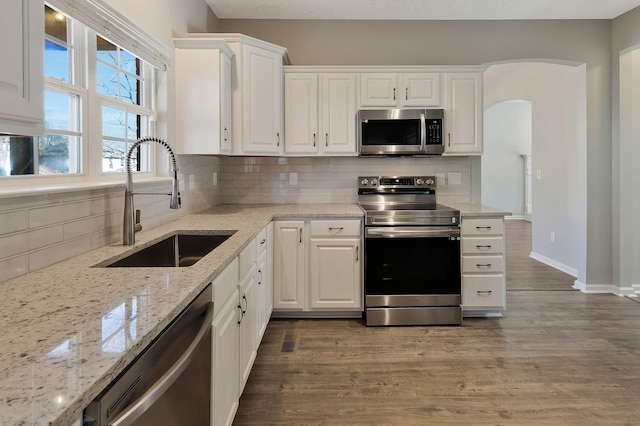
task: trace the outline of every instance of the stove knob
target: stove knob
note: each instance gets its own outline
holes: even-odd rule
[[[360,183],[361,183],[362,186],[364,186],[368,185],[369,182],[368,179],[364,178],[366,179],[362,179]]]
[[[424,184],[424,180],[422,178],[418,178],[417,180],[416,178],[416,184],[418,185],[422,185]]]
[[[376,186],[378,184],[378,180],[374,178],[375,179],[371,179],[371,184],[372,186]]]
[[[434,180],[432,179],[427,179],[426,182],[427,185],[432,185],[434,184]]]

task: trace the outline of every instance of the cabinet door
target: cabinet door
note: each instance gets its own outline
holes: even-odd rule
[[[466,154],[482,154],[482,75],[478,73],[452,73],[445,75],[445,84],[447,96],[445,122],[447,131],[445,153]]]
[[[397,74],[393,73],[362,73],[360,76],[360,107],[370,107],[383,106],[394,107],[398,105],[397,98]]]
[[[212,326],[213,346],[213,382],[212,397],[213,425],[231,425],[237,411],[240,393],[239,388],[239,322],[238,293],[236,289],[213,320]]]
[[[230,128],[231,83],[230,64],[230,58],[218,49],[208,48],[193,48],[192,45],[184,48],[178,47],[175,51],[176,120],[177,151],[181,154],[197,154],[206,155],[229,154],[231,149]],[[175,41],[180,47],[180,40]]]
[[[312,238],[310,248],[310,276],[311,308],[327,308],[338,309],[342,308],[357,309],[362,308],[361,283],[361,264],[360,239],[326,238],[328,239]]]
[[[318,152],[319,139],[318,128],[318,75],[314,73],[290,73],[285,75],[285,154],[314,154]]]
[[[355,74],[349,73],[333,73],[321,75],[321,106],[322,126],[321,137],[322,153],[327,154],[357,154],[355,125],[356,121],[355,88]]]
[[[256,282],[256,305],[257,327],[257,344],[259,345],[266,330],[270,316],[270,305],[273,304],[269,302],[269,288],[267,261],[267,253],[265,252],[257,259]]]
[[[402,82],[400,86],[404,92],[400,94],[402,106],[428,107],[441,105],[440,94],[440,73],[407,73],[399,75]]]
[[[274,309],[304,310],[304,290],[306,282],[304,273],[305,269],[304,242],[304,221],[276,221],[274,225],[274,246],[273,299]]]
[[[280,55],[253,46],[245,45],[243,49],[243,135],[244,139],[243,144],[244,154],[279,154],[283,152],[281,140],[282,134],[283,76],[282,59]]]
[[[240,333],[240,359],[239,394],[241,394],[247,381],[257,353],[257,323],[258,319],[256,313],[255,265],[253,265],[240,286],[239,303],[241,311]]]
[[[11,133],[36,136],[44,133],[43,58],[44,28],[44,6],[42,2],[31,0],[12,0],[3,2],[2,11],[0,15],[0,55],[2,62],[0,69],[0,133]]]
[[[222,142],[221,143],[220,150],[222,154],[231,154],[232,148],[232,135],[231,131],[232,127],[232,115],[231,111],[232,99],[231,75],[232,77],[231,60],[227,55],[222,55],[221,74],[221,89],[220,87],[222,103],[220,107],[221,137]]]

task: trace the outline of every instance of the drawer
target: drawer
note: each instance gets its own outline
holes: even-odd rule
[[[505,300],[504,275],[501,274],[465,276],[463,273],[462,280],[462,300],[463,308],[476,307],[487,308],[491,307],[505,309]]]
[[[464,235],[502,235],[504,231],[504,218],[487,218],[467,219],[463,218],[461,222],[461,233]]]
[[[233,291],[237,289],[238,285],[238,261],[236,257],[213,281],[213,291],[214,315],[216,315],[224,305],[228,298],[232,295]]]
[[[504,256],[500,255],[484,256],[472,256],[462,255],[462,273],[500,273],[504,272]]]
[[[463,254],[503,254],[503,237],[463,237],[461,243],[461,249]]]
[[[256,260],[256,239],[254,238],[240,253],[238,256],[239,262],[239,279],[242,280],[255,264]]]
[[[259,233],[258,233],[255,239],[256,241],[257,249],[256,258],[259,258],[265,251],[266,253],[267,245],[267,230],[265,226]]]
[[[310,223],[310,233],[312,237],[317,236],[327,237],[334,236],[361,236],[361,220],[312,220]]]

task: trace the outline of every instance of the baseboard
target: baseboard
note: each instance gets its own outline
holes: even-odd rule
[[[539,254],[532,251],[530,254],[531,258],[554,268],[570,275],[577,278],[577,269],[568,266]]]
[[[615,285],[611,284],[586,284],[577,280],[574,283],[573,288],[582,291],[583,293],[596,294],[612,294],[620,296],[629,297],[638,297],[640,294],[640,285],[635,285],[628,287],[619,287]]]

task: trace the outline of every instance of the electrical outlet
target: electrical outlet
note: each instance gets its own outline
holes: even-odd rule
[[[442,186],[446,185],[445,173],[436,173],[436,185],[438,186]]]
[[[193,174],[189,174],[188,176],[189,182],[189,188],[190,190],[194,190],[195,186],[195,177]]]
[[[213,175],[213,185],[216,186],[217,186],[218,180],[217,172],[214,172]]]
[[[555,243],[556,241],[556,233],[553,231],[551,231],[550,234],[550,239],[551,243]]]
[[[290,173],[289,176],[289,184],[293,186],[298,184],[298,174],[296,173]]]
[[[541,169],[537,169],[536,176],[537,180],[541,180],[541,178],[542,174]]]

